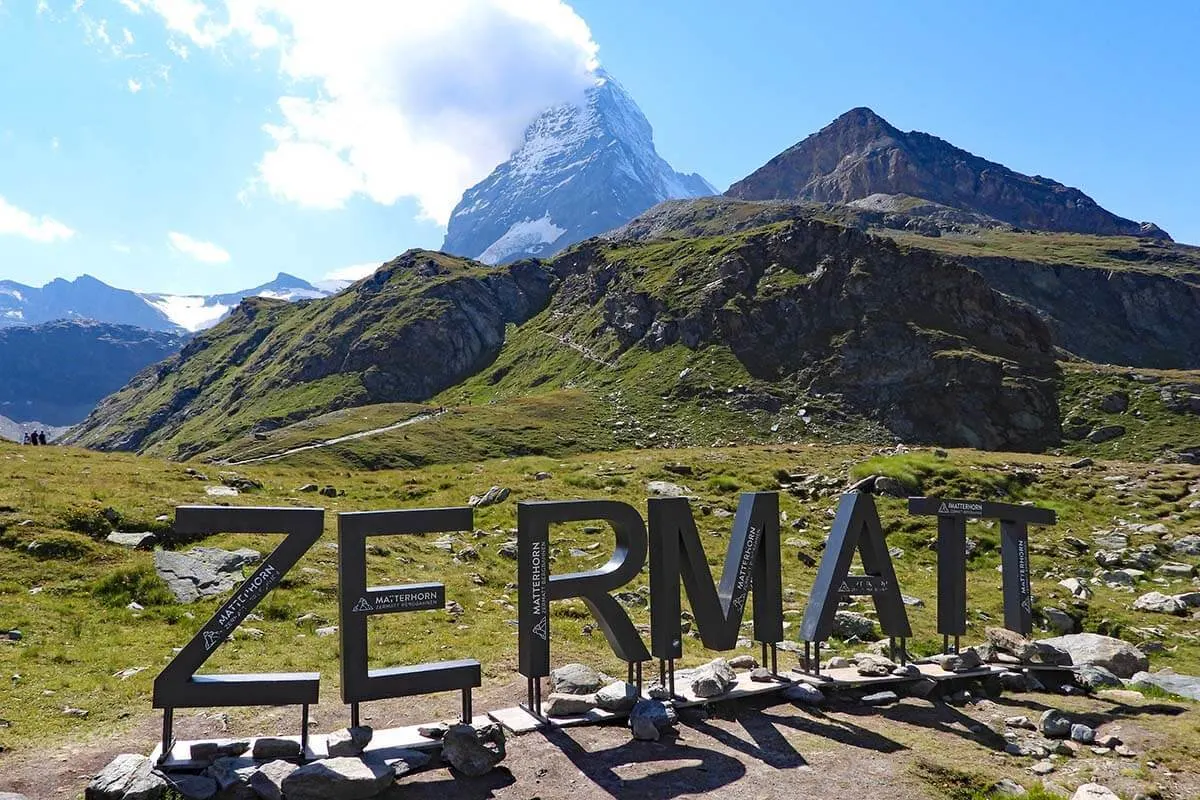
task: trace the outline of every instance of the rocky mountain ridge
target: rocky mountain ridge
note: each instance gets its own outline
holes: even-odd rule
[[[1027,176],[968,152],[928,133],[900,131],[867,107],[850,110],[825,127],[780,154],[729,188],[725,195],[742,200],[805,200],[846,204],[872,199],[878,205],[894,198],[903,205],[905,196],[988,217],[1024,229],[1100,234],[1171,238],[1153,223],[1138,223],[1108,212],[1083,192],[1041,176]]]
[[[655,150],[651,126],[626,90],[603,71],[581,105],[567,103],[550,108],[528,126],[521,146],[483,181],[467,190],[451,215],[442,250],[490,264],[504,264],[523,257],[551,255],[576,242],[618,226],[665,199],[716,194],[716,190],[698,175],[677,173]]]

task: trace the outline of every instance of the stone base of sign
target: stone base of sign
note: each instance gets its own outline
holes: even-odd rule
[[[677,697],[672,701],[675,707],[684,708],[712,702],[720,702],[773,693],[784,689],[794,681],[785,676],[771,682],[759,682],[751,680],[748,673],[740,673],[733,687],[725,693],[717,697],[701,698],[696,696],[681,682],[676,685]],[[489,717],[510,732],[518,735],[538,730],[544,726],[543,722],[522,707],[516,706],[489,712]],[[564,728],[603,723],[626,718],[629,712],[616,713],[594,708],[586,714],[561,717],[547,717],[548,724],[554,728]],[[648,697],[648,693],[644,691],[641,696]]]
[[[1002,673],[1010,670],[996,665],[987,665],[965,672],[949,672],[934,664],[917,664],[920,675],[892,676],[861,676],[854,667],[823,669],[819,675],[805,672],[793,672],[794,679],[820,688],[849,688],[861,686],[904,683],[923,678],[928,678],[937,681],[946,681],[960,679],[980,678]]]
[[[422,736],[418,731],[418,725],[376,730],[364,753],[378,756],[385,759],[398,757],[396,750],[426,750],[440,747],[440,740]],[[190,755],[191,745],[200,742],[214,742],[219,745],[245,740],[229,739],[205,739],[192,741],[177,741],[165,760],[159,763],[162,747],[157,745],[149,758],[162,769],[168,771],[188,771],[202,769],[211,762],[193,760]],[[311,734],[309,738],[309,743],[304,755],[304,762],[328,758],[327,741],[329,734]],[[473,717],[473,723],[478,726],[485,725],[491,721],[486,715]],[[285,738],[299,743],[299,735],[269,738]],[[255,739],[250,739],[250,747],[245,754],[247,758],[253,750]]]

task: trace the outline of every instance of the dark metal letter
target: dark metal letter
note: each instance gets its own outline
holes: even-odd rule
[[[690,601],[701,641],[706,648],[721,651],[735,648],[748,594],[754,592],[753,624],[755,640],[773,645],[783,639],[782,594],[780,564],[778,498],[776,492],[742,493],[719,585],[715,586],[688,502],[685,498],[658,498],[649,500],[651,616],[651,652],[662,660],[682,657],[681,608],[680,579]]]

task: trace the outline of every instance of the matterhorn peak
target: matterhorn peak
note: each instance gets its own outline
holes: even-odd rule
[[[562,103],[544,111],[526,129],[522,144],[484,180],[466,191],[451,216],[442,250],[493,264],[505,263],[524,257],[548,256],[572,244],[619,226],[663,200],[713,195],[717,191],[699,175],[677,173],[655,150],[651,125],[625,89],[605,71],[598,69],[595,82],[579,103]]]

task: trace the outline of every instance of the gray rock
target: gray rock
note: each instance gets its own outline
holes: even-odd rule
[[[995,627],[988,627],[984,630],[987,641],[997,652],[1010,654],[1022,662],[1027,662],[1036,652],[1032,642],[1019,634],[1005,628]]]
[[[1128,686],[1135,689],[1142,688],[1154,687],[1178,696],[1200,701],[1200,676],[1192,676],[1175,673],[1169,670],[1162,670],[1157,672],[1139,671],[1128,681]]]
[[[966,648],[957,654],[941,654],[933,656],[928,659],[931,663],[936,664],[948,672],[957,673],[968,672],[981,667],[981,661],[977,652],[970,648]]]
[[[1059,582],[1059,586],[1066,588],[1074,598],[1086,600],[1090,599],[1093,595],[1092,591],[1083,582],[1076,578],[1068,578]]]
[[[691,674],[691,690],[697,697],[706,698],[717,697],[724,694],[736,683],[737,675],[724,658],[718,658],[693,670]]]
[[[1124,435],[1126,431],[1125,427],[1120,425],[1105,425],[1096,428],[1088,434],[1087,439],[1091,442],[1095,444],[1103,443],[1120,437]]]
[[[826,664],[826,669],[839,669],[851,667],[852,665],[848,658],[840,656],[834,656],[829,659]]]
[[[373,728],[362,725],[336,731],[328,735],[327,742],[327,750],[330,757],[353,757],[361,755],[373,737]]]
[[[436,740],[441,740],[449,729],[449,725],[445,723],[432,723],[434,724],[418,726],[418,734],[423,737]]]
[[[1049,627],[1054,631],[1060,635],[1069,634],[1075,632],[1077,627],[1077,622],[1071,616],[1059,609],[1051,607],[1044,607],[1043,614]]]
[[[190,747],[190,756],[193,760],[202,761],[213,761],[219,758],[237,757],[245,753],[250,747],[249,741],[242,740],[222,743],[218,742],[195,742]]]
[[[906,498],[909,493],[905,486],[899,481],[893,478],[886,476],[880,476],[876,478],[873,487],[873,492],[878,495],[884,495],[899,498]]]
[[[344,757],[336,757],[313,762],[300,767],[286,776],[282,783],[282,791],[287,800],[364,800],[381,793],[394,782],[394,774],[391,768],[381,760],[369,757],[364,759]]]
[[[1000,674],[999,679],[1002,689],[1006,691],[1017,692],[1025,692],[1031,690],[1029,678],[1025,673],[1008,671]]]
[[[497,553],[502,557],[514,560],[518,558],[519,552],[519,545],[517,540],[509,540],[498,546]]]
[[[1023,797],[1028,794],[1027,790],[1021,785],[1010,779],[1005,778],[997,782],[990,787],[990,795],[994,797]]]
[[[1027,716],[1022,715],[1005,718],[1004,723],[1006,727],[1023,729],[1034,730],[1038,727],[1029,720]]]
[[[1191,534],[1181,538],[1172,543],[1171,548],[1173,552],[1180,554],[1196,556],[1200,556],[1200,534]]]
[[[817,688],[805,683],[796,683],[782,691],[782,697],[787,701],[804,705],[812,705],[817,706],[822,705],[825,701],[825,695]]]
[[[1069,800],[1120,800],[1119,796],[1114,792],[1103,785],[1092,783],[1088,783],[1079,786]]]
[[[24,795],[12,792],[6,792],[0,791],[0,800],[30,800]]]
[[[213,779],[203,775],[182,775],[167,775],[166,779],[170,788],[187,800],[211,800],[218,792],[217,784]],[[4,797],[0,795],[0,800]]]
[[[1165,595],[1159,592],[1151,592],[1142,595],[1134,601],[1133,606],[1135,610],[1176,615],[1181,615],[1185,612],[1187,607],[1177,597]]]
[[[757,659],[754,656],[745,654],[732,657],[728,661],[729,666],[735,669],[753,669],[759,666]]]
[[[214,779],[220,791],[230,790],[240,786],[248,786],[249,779],[258,768],[258,764],[250,758],[230,757],[223,757],[216,760],[206,771],[206,775]]]
[[[1065,739],[1071,734],[1072,723],[1069,717],[1061,711],[1054,709],[1047,709],[1041,716],[1039,726],[1043,735],[1052,739]]]
[[[164,797],[167,789],[167,782],[159,773],[155,772],[153,763],[144,756],[136,754],[123,754],[118,756],[93,778],[85,789],[85,800],[157,800]]]
[[[875,706],[889,705],[898,701],[898,695],[892,691],[884,691],[870,694],[863,697],[861,702],[866,705]]]
[[[492,724],[482,726],[478,729],[468,724],[451,725],[443,738],[442,759],[463,774],[472,777],[483,776],[504,759],[506,753],[504,733],[500,726]]]
[[[430,764],[432,760],[431,755],[423,751],[410,749],[403,749],[392,752],[385,761],[392,769],[395,776],[399,778],[422,769]]]
[[[195,548],[185,553],[161,550],[154,552],[154,565],[157,573],[164,581],[179,603],[190,603],[202,598],[222,594],[231,590],[242,579],[241,570],[246,566],[261,560],[261,553],[247,549],[228,551],[216,548]]]
[[[301,749],[298,741],[286,738],[262,737],[255,740],[252,749],[252,757],[257,760],[271,761],[277,759],[289,759],[298,758],[301,754]]]
[[[749,671],[749,677],[752,682],[763,683],[768,683],[773,681],[774,677],[769,669],[762,667],[757,667]]]
[[[565,694],[594,694],[604,685],[603,680],[597,671],[587,665],[576,663],[571,663],[552,670],[550,677],[554,693]]]
[[[157,541],[157,536],[151,532],[112,532],[106,538],[107,542],[120,546],[136,549],[150,550]]]
[[[859,675],[866,677],[881,677],[890,675],[897,665],[889,659],[868,654],[857,654],[855,658],[856,662],[856,670]]]
[[[632,684],[622,681],[618,681],[601,688],[595,695],[596,705],[603,710],[615,713],[626,713],[639,701],[638,689]]]
[[[1193,608],[1200,607],[1200,592],[1190,592],[1176,595],[1174,597],[1186,606],[1188,608]]]
[[[843,640],[855,638],[861,641],[875,641],[878,637],[875,622],[866,616],[855,612],[840,610],[835,613],[833,636]]]
[[[497,486],[491,486],[484,494],[476,496],[471,496],[468,502],[471,507],[484,507],[497,504],[507,499],[510,493],[510,489]]]
[[[677,720],[677,716],[674,708],[659,700],[640,700],[630,711],[629,722],[634,738],[642,740],[657,741],[663,732],[673,727]]]
[[[251,789],[263,800],[283,800],[283,782],[300,767],[283,760],[273,760],[263,765],[250,776],[248,783]]]
[[[1070,739],[1081,744],[1087,745],[1092,743],[1095,739],[1095,730],[1089,726],[1079,723],[1071,724],[1070,733]]]
[[[1127,642],[1114,638],[1092,633],[1079,633],[1039,641],[1070,653],[1074,665],[1093,664],[1104,667],[1119,677],[1127,678],[1138,672],[1148,668],[1148,660],[1145,654]]]
[[[565,717],[581,715],[593,710],[597,706],[595,694],[568,694],[555,692],[546,697],[543,710],[546,715],[552,717]]]
[[[1049,644],[1044,641],[1033,642],[1033,652],[1028,659],[1028,663],[1037,665],[1072,666],[1073,660],[1069,652],[1059,647]]]
[[[1096,691],[1106,688],[1119,688],[1123,686],[1121,679],[1109,670],[1097,664],[1086,664],[1080,666],[1076,674],[1076,680],[1082,686],[1092,691]]]
[[[1190,564],[1175,562],[1167,562],[1162,564],[1155,569],[1155,574],[1162,577],[1188,579],[1195,573],[1195,567]]]
[[[665,481],[649,481],[647,484],[647,489],[650,494],[661,497],[688,497],[692,496],[692,491],[685,486],[680,485]]]
[[[1036,763],[1030,767],[1030,771],[1037,775],[1047,775],[1055,771],[1056,768],[1052,761],[1043,760]]]

